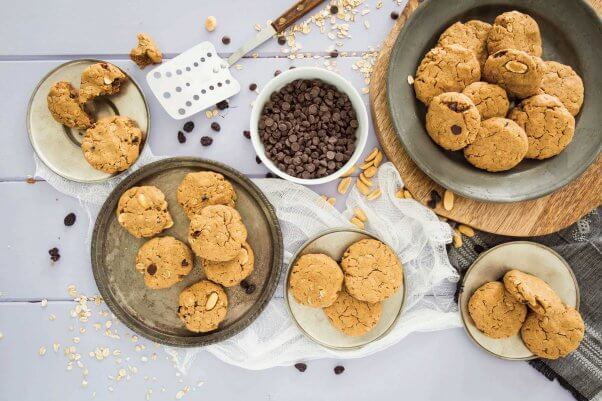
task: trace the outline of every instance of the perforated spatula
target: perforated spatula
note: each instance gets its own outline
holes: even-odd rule
[[[282,32],[325,0],[300,0],[292,7],[259,32],[226,60],[219,57],[213,44],[207,41],[201,43],[150,71],[147,75],[147,81],[153,93],[170,116],[176,119],[182,119],[190,116],[236,94],[240,91],[240,84],[231,74],[229,68],[247,53],[275,35]]]

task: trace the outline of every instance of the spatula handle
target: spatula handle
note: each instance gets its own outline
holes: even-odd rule
[[[294,5],[275,20],[272,24],[277,33],[281,33],[287,28],[293,24],[312,10],[325,1],[326,0],[300,0]]]

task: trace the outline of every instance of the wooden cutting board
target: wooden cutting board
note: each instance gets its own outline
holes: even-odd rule
[[[577,179],[553,194],[534,200],[511,203],[493,203],[473,200],[456,196],[452,211],[445,210],[440,202],[434,211],[442,216],[487,232],[512,236],[536,236],[555,232],[571,224],[602,203],[602,155]],[[430,198],[430,192],[435,188],[442,196],[445,189],[434,182],[416,166],[405,151],[395,130],[389,113],[386,86],[387,73],[391,50],[399,33],[410,15],[421,3],[417,0],[409,0],[406,7],[383,44],[371,76],[370,91],[371,110],[377,136],[385,154],[398,170],[407,188],[416,199],[425,205]],[[600,15],[602,12],[602,0],[589,0]]]

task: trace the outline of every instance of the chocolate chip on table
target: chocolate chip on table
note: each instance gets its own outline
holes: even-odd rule
[[[343,373],[345,369],[343,366],[339,365],[334,368],[334,373],[337,375],[339,375]]]
[[[214,122],[212,122],[210,126],[213,131],[218,132],[222,129],[221,128],[219,124],[220,123]]]
[[[432,209],[435,209],[438,203],[442,200],[441,196],[436,190],[432,190],[430,193],[430,198],[427,202],[427,206]]]
[[[226,100],[224,100],[217,103],[216,106],[219,110],[224,110],[228,108],[229,108],[229,102]]]
[[[336,50],[332,50],[330,53],[330,57],[334,58],[338,57],[339,54],[337,50],[335,49]]]
[[[59,249],[55,247],[51,249],[48,252],[50,256],[51,261],[54,262],[58,261],[60,258]]]
[[[462,127],[461,127],[457,125],[452,125],[451,128],[451,132],[455,135],[460,135],[462,132]]]
[[[194,123],[191,121],[189,121],[185,123],[183,127],[183,130],[188,133],[192,132],[192,131],[194,128]]]
[[[75,221],[76,221],[76,217],[75,213],[70,213],[66,215],[64,219],[64,225],[69,227],[70,226],[74,225]]]
[[[281,70],[277,70],[274,72],[274,76],[277,76],[281,74]]]
[[[200,141],[203,146],[210,146],[212,144],[213,140],[212,138],[207,136],[203,136]]]
[[[333,14],[338,14],[339,10],[338,6],[336,5],[332,5],[330,8],[330,13]]]
[[[243,136],[248,139],[252,138],[251,137],[251,134],[249,130],[244,130],[243,132]]]
[[[285,45],[286,43],[287,42],[285,37],[283,36],[279,36],[277,40],[278,44],[281,45]]]
[[[240,283],[241,288],[245,289],[246,290],[250,285],[250,283],[246,280],[242,280]]]
[[[297,363],[293,366],[300,372],[305,372],[307,368],[307,365],[304,363]]]
[[[289,70],[295,69],[297,67],[293,66],[291,66],[290,65]]]
[[[249,90],[251,91],[255,91],[257,88],[257,84],[253,83],[252,82],[249,86]]]
[[[473,246],[473,250],[478,254],[479,254],[485,250],[486,249],[482,246],[478,244],[474,244]]]
[[[251,294],[255,292],[256,288],[257,287],[253,284],[248,284],[250,285],[246,288],[245,289],[245,293],[247,294]]]
[[[390,15],[391,19],[396,20],[399,18],[399,13],[395,11],[392,11]]]
[[[258,157],[260,156],[256,156],[255,160],[257,164],[261,164],[262,162],[260,158]]]
[[[223,36],[221,40],[224,45],[229,45],[231,41],[230,37],[227,36]]]
[[[267,172],[269,173],[266,173],[265,177],[268,178],[280,178],[280,177],[271,172]]]
[[[150,264],[147,268],[147,270],[148,274],[153,275],[157,272],[157,266],[154,264]]]
[[[185,143],[186,141],[186,137],[182,131],[178,131],[178,135],[177,136],[179,143]]]

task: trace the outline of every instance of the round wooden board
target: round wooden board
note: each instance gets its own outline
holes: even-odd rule
[[[484,231],[508,236],[536,236],[552,233],[568,226],[602,203],[602,155],[577,179],[553,194],[534,200],[512,203],[492,203],[473,200],[456,196],[453,209],[447,212],[439,202],[435,210],[437,214]],[[385,154],[398,170],[404,182],[405,186],[418,201],[424,204],[430,199],[430,192],[435,188],[442,196],[445,189],[434,182],[417,167],[405,151],[393,126],[387,103],[386,82],[391,49],[400,31],[411,14],[422,3],[417,0],[410,0],[383,44],[371,76],[370,91],[371,110],[377,136]],[[602,11],[602,0],[589,0],[600,15]]]

